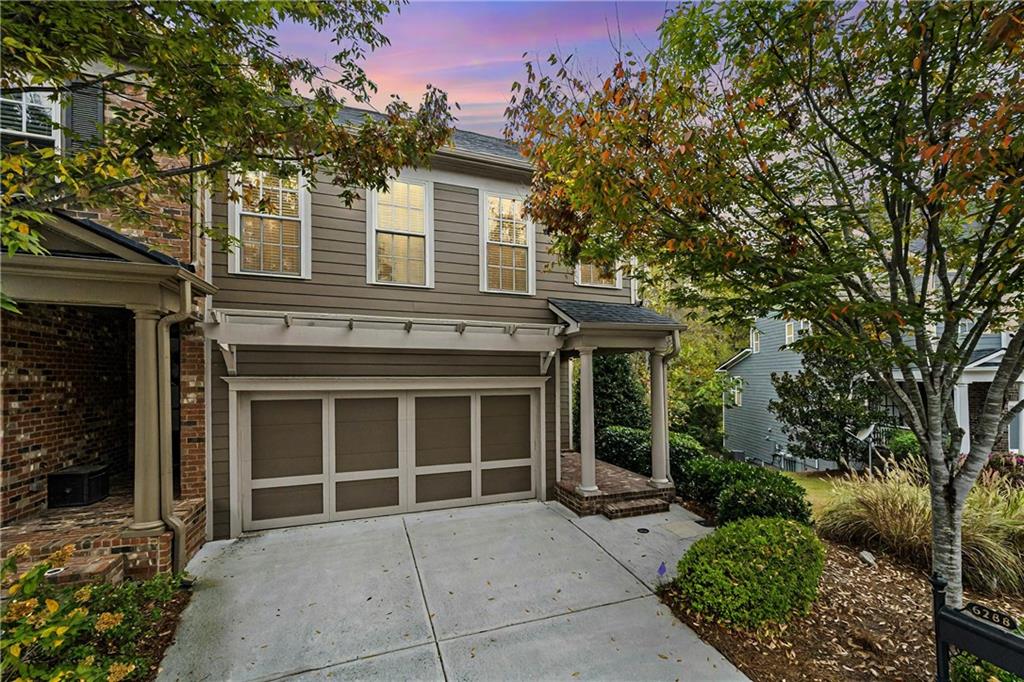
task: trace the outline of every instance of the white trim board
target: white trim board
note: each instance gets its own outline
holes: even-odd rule
[[[538,389],[544,386],[548,376],[478,377],[313,377],[291,376],[287,377],[231,376],[221,378],[228,384],[230,393],[241,391],[392,391],[407,390],[424,391],[473,390]]]

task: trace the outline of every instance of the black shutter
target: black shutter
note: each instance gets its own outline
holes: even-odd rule
[[[72,153],[76,152],[102,140],[104,115],[104,92],[101,86],[92,85],[72,90],[64,97],[63,115],[64,135],[64,149]]]

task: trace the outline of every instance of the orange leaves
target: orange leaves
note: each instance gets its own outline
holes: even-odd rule
[[[927,147],[921,151],[920,155],[923,160],[928,161],[943,148],[941,144],[936,144],[931,146]]]
[[[639,74],[638,76],[638,80],[640,84],[645,84],[647,80],[647,72],[646,70],[642,70]]]

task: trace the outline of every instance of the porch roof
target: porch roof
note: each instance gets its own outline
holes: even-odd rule
[[[582,329],[625,329],[639,331],[681,331],[685,326],[672,318],[661,314],[637,304],[611,303],[572,299],[551,298],[548,305],[554,313],[567,322]]]

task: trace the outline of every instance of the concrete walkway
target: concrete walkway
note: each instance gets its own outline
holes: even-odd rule
[[[200,578],[175,640],[163,662],[160,680],[623,680],[743,680],[741,673],[679,621],[652,594],[663,561],[670,577],[683,550],[708,531],[677,505],[665,514],[610,521],[602,517],[578,518],[556,503],[524,502],[430,512],[264,532],[235,541],[208,543],[188,568]]]

